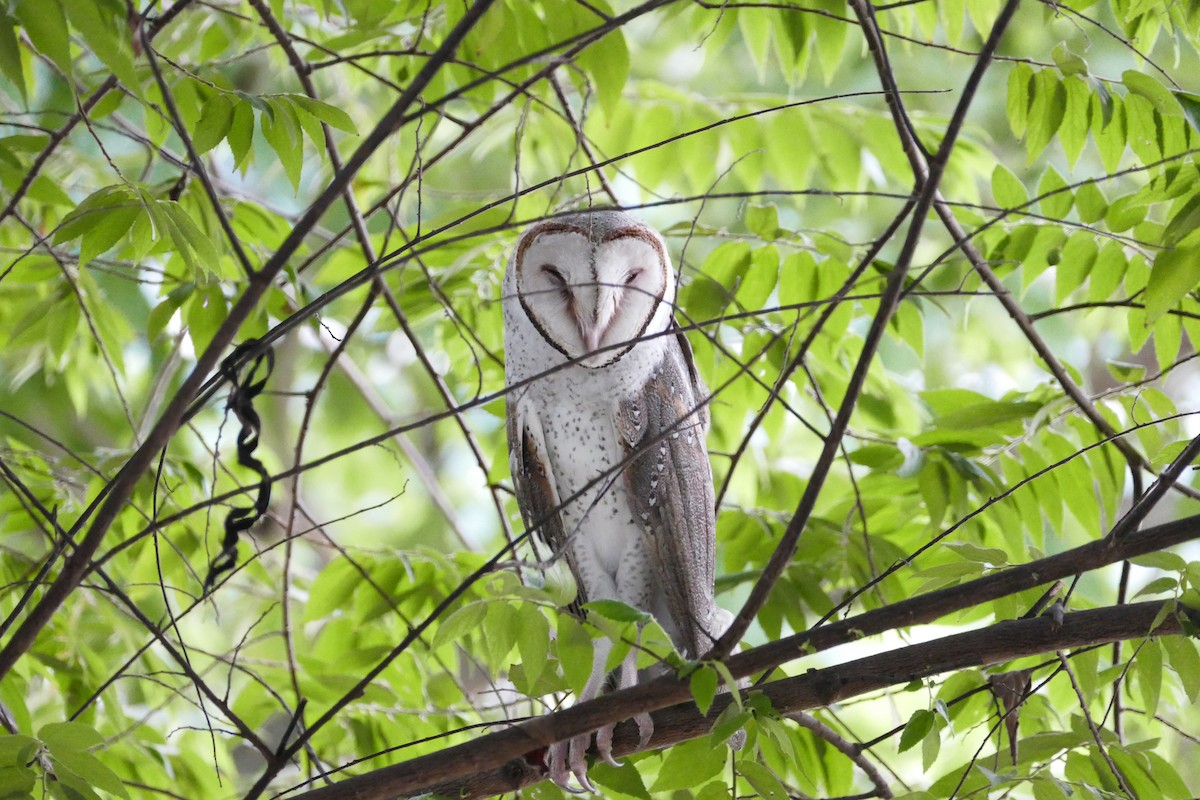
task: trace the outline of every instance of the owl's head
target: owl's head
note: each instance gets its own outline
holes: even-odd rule
[[[621,211],[603,210],[570,215],[535,224],[522,235],[512,260],[517,295],[528,319],[551,346],[587,368],[611,365],[629,352],[643,335],[662,332],[670,322],[676,279],[660,234]]]

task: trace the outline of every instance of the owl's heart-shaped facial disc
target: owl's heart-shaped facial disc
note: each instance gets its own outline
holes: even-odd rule
[[[532,228],[519,242],[516,260],[517,291],[524,311],[546,341],[569,358],[590,369],[612,364],[631,350],[643,335],[660,331],[649,330],[662,301],[674,292],[674,276],[659,235],[640,225],[616,228],[597,238],[593,231],[570,224],[552,221]]]

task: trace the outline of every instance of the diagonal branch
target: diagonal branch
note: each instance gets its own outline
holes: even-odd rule
[[[1181,616],[1169,613],[1156,625],[1165,605],[1160,601],[1070,613],[1060,623],[1048,617],[1003,621],[992,626],[890,651],[767,684],[761,690],[777,713],[788,714],[837,703],[853,697],[946,672],[999,663],[1023,657],[1153,635],[1174,635],[1182,632]],[[524,757],[539,744],[580,733],[619,718],[607,708],[644,687],[673,686],[672,700],[654,714],[654,734],[647,749],[658,749],[707,734],[718,716],[733,701],[729,694],[718,696],[706,716],[691,702],[685,682],[659,679],[434,753],[296,796],[292,800],[331,800],[352,797],[356,800],[376,800],[429,793],[457,798],[484,798],[544,780],[544,773]],[[612,754],[619,757],[639,751],[637,726],[628,721],[615,729]],[[1200,620],[1200,611],[1182,609],[1194,624]]]
[[[938,185],[965,119],[967,111],[1000,40],[1018,5],[1018,0],[1007,0],[1001,11],[968,79],[940,146],[923,180],[917,181],[920,187],[907,236],[880,302],[879,309],[864,340],[863,349],[846,389],[844,397],[795,513],[775,550],[741,610],[727,631],[714,646],[711,656],[718,658],[728,655],[747,629],[791,559],[837,453],[887,325],[898,305],[927,214],[935,199]]]

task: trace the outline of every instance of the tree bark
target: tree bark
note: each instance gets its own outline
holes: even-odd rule
[[[1153,635],[1175,635],[1183,631],[1179,615],[1169,613],[1155,626],[1154,621],[1164,610],[1164,602],[1147,602],[1067,614],[1060,625],[1049,616],[1000,622],[992,626],[890,651],[766,684],[760,689],[780,715],[831,705],[856,696],[950,671],[999,663],[1023,657]],[[688,696],[687,684],[670,676],[636,686],[441,751],[295,796],[293,800],[381,800],[429,793],[456,798],[482,798],[517,789],[546,778],[540,752],[550,742],[589,731],[617,718],[626,718],[633,699],[649,693]],[[689,700],[653,713],[654,734],[646,750],[658,749],[705,735],[732,699],[729,694],[718,695],[706,716]],[[637,752],[638,732],[632,721],[616,727],[612,751],[618,757]],[[1200,610],[1179,608],[1200,625]]]

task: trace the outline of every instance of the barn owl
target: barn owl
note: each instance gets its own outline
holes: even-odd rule
[[[579,592],[575,604],[611,598],[653,614],[685,657],[702,657],[728,625],[731,616],[714,603],[715,516],[712,476],[705,445],[708,424],[707,395],[695,369],[690,346],[673,318],[676,279],[662,237],[624,212],[599,209],[533,224],[520,238],[505,273],[503,313],[505,329],[508,441],[516,494],[525,521],[571,569]],[[547,760],[552,780],[567,789],[572,774],[585,790],[593,791],[583,758],[592,737],[585,735],[550,746]],[[609,676],[604,668],[613,643],[602,638],[594,640],[593,668],[579,701],[592,699],[607,685],[624,688],[637,682],[636,650]],[[613,765],[611,725],[596,732],[597,754]],[[648,713],[636,718],[643,747],[653,731]]]

